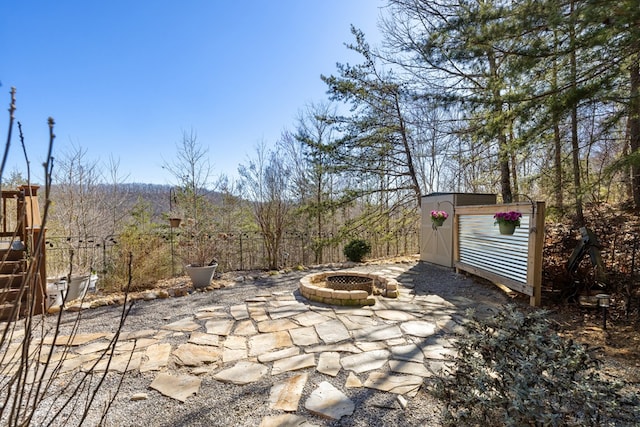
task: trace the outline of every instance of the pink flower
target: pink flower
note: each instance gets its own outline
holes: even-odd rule
[[[508,212],[499,212],[494,215],[495,224],[502,223],[512,223],[516,225],[516,226],[520,226],[520,220],[522,217],[522,213],[515,211],[510,211]]]
[[[447,212],[443,211],[436,210],[432,210],[431,213],[431,218],[435,220],[442,219],[442,220],[446,220],[448,217],[448,216]]]

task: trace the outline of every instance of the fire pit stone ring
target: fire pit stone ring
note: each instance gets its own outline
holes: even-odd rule
[[[389,298],[397,298],[399,293],[397,280],[373,273],[362,273],[347,271],[334,271],[307,275],[300,279],[300,292],[306,298],[312,301],[333,305],[350,306],[366,306],[375,304],[375,294]]]

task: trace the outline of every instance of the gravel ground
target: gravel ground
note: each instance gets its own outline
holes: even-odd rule
[[[282,373],[276,378],[268,374],[256,383],[240,386],[216,381],[211,373],[202,375],[201,390],[183,403],[164,396],[148,386],[158,373],[152,372],[142,374],[137,369],[126,374],[110,373],[105,376],[89,415],[80,425],[89,426],[259,426],[264,416],[285,413],[268,408],[268,400],[270,389],[274,382],[296,375],[301,371]],[[245,280],[232,286],[205,292],[196,292],[184,297],[135,302],[123,327],[123,332],[147,329],[160,329],[163,325],[194,315],[200,307],[222,304],[228,310],[231,305],[243,303],[246,299],[266,292],[296,294],[300,278],[308,273],[336,268],[332,266],[304,271],[273,275],[244,276]],[[365,388],[349,389],[339,387],[355,404],[355,412],[336,421],[330,421],[312,414],[304,408],[304,401],[321,382],[330,378],[312,368],[304,370],[309,376],[302,395],[297,413],[305,418],[313,426],[439,426],[439,404],[422,388],[415,397],[411,398],[405,410],[399,406],[396,395]],[[461,297],[472,299],[478,311],[489,310],[506,302],[508,298],[494,286],[486,285],[456,274],[452,270],[414,261],[395,264],[411,271],[397,277],[401,285],[405,278],[414,288],[404,290],[417,294],[434,294],[452,302]],[[82,311],[78,333],[116,331],[123,307],[111,306]],[[45,410],[60,407],[52,399],[72,394],[80,376],[66,374],[55,380],[52,385],[52,396],[40,407],[32,425],[44,425]],[[86,401],[81,401],[64,408],[62,414],[70,417],[70,425],[78,425],[78,418]],[[62,317],[62,335],[68,334],[78,313],[65,313]],[[330,382],[335,385],[344,384],[349,373],[342,370]],[[100,422],[100,414],[110,397],[116,395],[106,417]],[[358,270],[379,270],[392,264],[358,266]],[[169,339],[174,348],[188,338],[187,334]],[[188,370],[171,364],[169,370],[176,374],[187,374]],[[132,401],[131,396],[137,393],[147,393],[147,400]],[[94,374],[91,387],[95,386],[103,376]],[[51,425],[63,425],[62,418],[58,417]],[[47,321],[52,321],[56,316],[49,316]],[[77,397],[88,393],[75,393]],[[460,306],[461,313],[467,308]]]

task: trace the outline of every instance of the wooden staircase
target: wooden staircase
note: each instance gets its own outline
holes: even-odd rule
[[[0,277],[0,321],[13,321],[31,314],[40,314],[44,312],[46,278],[44,232],[41,228],[40,214],[37,198],[37,186],[22,186],[16,191],[2,191],[2,229],[0,233]],[[7,216],[12,207],[16,209],[15,220]]]

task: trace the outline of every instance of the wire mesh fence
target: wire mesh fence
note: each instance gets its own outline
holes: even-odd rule
[[[46,241],[47,251],[47,271],[49,277],[66,276],[71,268],[75,273],[94,271],[106,276],[126,267],[126,260],[131,252],[137,266],[153,263],[151,267],[157,273],[168,277],[182,272],[183,265],[187,263],[182,257],[182,245],[184,236],[167,232],[136,235],[134,239],[129,236],[112,235],[106,236],[49,236]],[[217,244],[216,257],[221,271],[264,269],[268,268],[268,259],[263,238],[259,232],[227,232],[216,234]],[[278,255],[279,264],[281,268],[346,261],[343,251],[345,242],[324,244],[321,250],[314,250],[316,240],[307,234],[299,232],[287,232],[283,238]],[[375,258],[413,254],[419,252],[419,230],[415,227],[391,233],[381,234],[369,233],[357,237],[370,242],[372,249],[370,257]],[[324,241],[330,242],[334,236],[322,236]]]

